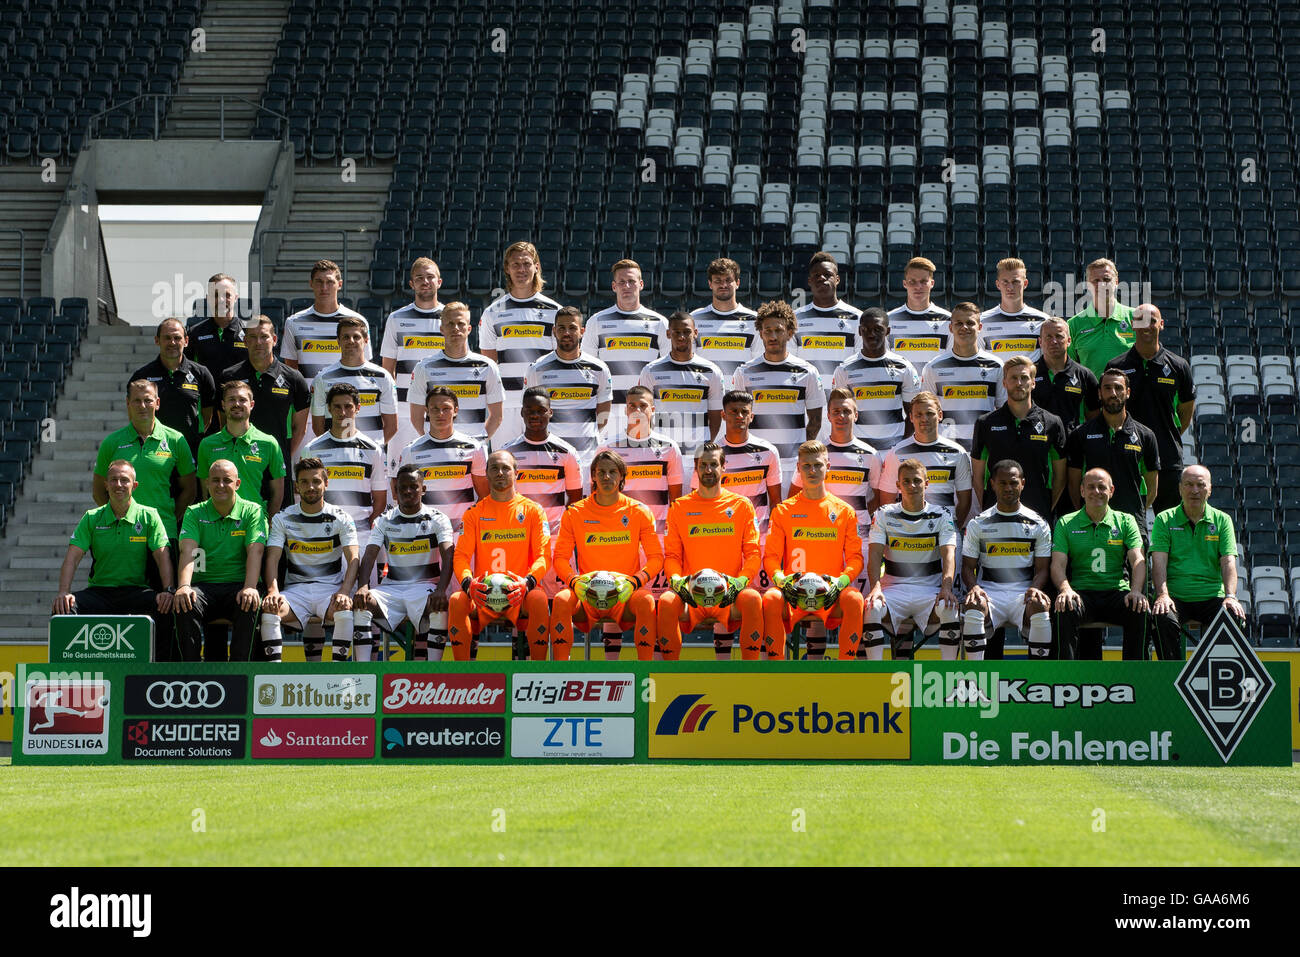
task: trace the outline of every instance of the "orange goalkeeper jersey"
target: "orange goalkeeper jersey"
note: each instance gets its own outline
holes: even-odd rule
[[[697,491],[677,499],[669,508],[664,568],[667,575],[690,575],[707,567],[729,576],[744,576],[754,581],[758,573],[760,557],[754,507],[747,498],[723,489],[717,499],[703,499]]]
[[[463,529],[456,543],[453,568],[456,581],[461,581],[473,571],[479,576],[490,573],[511,572],[524,577],[530,575],[539,580],[549,563],[549,542],[545,514],[539,504],[517,493],[510,502],[500,502],[490,497],[482,499],[466,510],[463,516]]]
[[[592,495],[569,506],[563,514],[555,543],[553,566],[558,579],[567,583],[574,575],[596,571],[617,572],[631,576],[641,575],[642,581],[648,584],[663,567],[663,547],[656,533],[653,515],[645,505],[621,493],[613,506],[600,506]]]
[[[834,577],[845,575],[855,580],[863,569],[862,547],[854,509],[842,500],[828,493],[820,500],[810,500],[802,493],[783,502],[773,510],[762,565],[770,578],[778,569],[787,574],[817,573]]]

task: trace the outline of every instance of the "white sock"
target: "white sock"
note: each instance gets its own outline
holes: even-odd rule
[[[282,638],[281,621],[278,615],[264,612],[261,616],[261,637],[267,657],[271,662],[282,662]]]

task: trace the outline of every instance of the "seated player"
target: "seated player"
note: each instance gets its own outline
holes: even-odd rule
[[[958,650],[959,633],[958,600],[954,592],[956,534],[950,508],[927,501],[927,466],[916,458],[904,458],[897,466],[898,501],[880,506],[874,514],[869,537],[867,571],[871,587],[865,601],[865,657],[881,661],[887,632],[894,660],[913,657],[912,626],[920,627],[927,636],[938,631],[942,658],[955,661]]]
[[[672,503],[669,510],[664,565],[671,589],[659,596],[657,608],[659,651],[666,660],[680,660],[683,621],[690,632],[708,618],[729,633],[739,625],[743,660],[761,660],[763,645],[760,592],[748,586],[758,574],[760,555],[754,508],[748,499],[722,488],[725,449],[710,440],[698,448],[694,462],[698,489]],[[688,578],[706,567],[728,577],[727,595],[717,607],[698,607],[690,594]],[[719,660],[730,660],[732,641],[715,638],[715,654]]]
[[[353,616],[350,596],[357,576],[359,560],[355,525],[346,511],[325,501],[328,482],[327,466],[318,458],[304,457],[294,467],[298,503],[277,513],[272,520],[265,556],[264,576],[268,592],[262,603],[261,635],[268,662],[282,661],[282,626],[301,630],[313,615],[327,624],[333,623],[332,648],[334,661],[344,659],[352,639]],[[307,661],[321,661],[323,645],[304,635],[304,650]],[[284,591],[278,589],[276,579],[281,554],[287,557]],[[368,627],[364,641],[369,641]]]
[[[1042,516],[1021,504],[1020,497],[1026,481],[1018,461],[1003,459],[994,463],[990,475],[996,504],[980,513],[968,524],[963,540],[962,578],[968,592],[963,602],[963,638],[967,660],[984,660],[986,648],[986,632],[990,622],[993,629],[1014,623],[1025,636],[1031,657],[1046,658],[1051,651],[1051,602],[1044,590],[1047,583],[1053,533]]]
[[[853,508],[826,490],[825,480],[829,464],[828,448],[818,440],[808,440],[798,447],[797,467],[802,487],[800,493],[786,500],[773,510],[763,565],[776,587],[768,590],[762,600],[766,648],[770,659],[784,659],[787,633],[805,617],[814,616],[827,628],[839,626],[839,658],[855,658],[862,633],[862,594],[850,584],[862,570],[862,548]],[[798,595],[794,587],[806,573],[817,573],[831,583],[820,610],[792,607]],[[809,640],[807,655],[811,659],[824,657],[824,643]]]
[[[489,494],[469,508],[463,515],[463,528],[454,551],[454,575],[462,589],[450,596],[448,614],[449,639],[455,660],[470,660],[476,652],[475,637],[485,624],[503,618],[518,630],[526,627],[529,640],[545,639],[549,625],[546,595],[537,585],[549,566],[549,536],[542,506],[516,492],[517,463],[514,455],[503,449],[490,454],[487,464]],[[488,592],[483,576],[500,573],[509,576],[515,581],[508,594],[509,606],[499,612],[487,606]],[[478,572],[478,579],[471,578],[471,570]]]
[[[590,627],[601,620],[620,630],[604,633],[605,660],[617,660],[621,651],[621,628],[631,625],[639,660],[651,660],[657,641],[654,598],[648,587],[663,566],[663,551],[650,509],[622,493],[628,468],[619,455],[608,449],[598,452],[592,461],[592,495],[565,509],[555,544],[553,562],[555,573],[567,585],[553,598],[549,633],[554,660],[568,660],[572,647],[575,615],[580,625]],[[600,597],[588,589],[595,573],[610,572],[618,583],[617,601],[609,608],[596,607]],[[546,638],[533,637],[530,650],[533,660],[545,660]]]
[[[360,567],[359,580],[363,583],[353,598],[356,634],[368,634],[373,615],[384,630],[392,633],[405,619],[416,629],[411,660],[441,660],[447,639],[448,590],[451,579],[453,536],[450,520],[441,511],[423,502],[423,469],[410,463],[399,468],[396,482],[397,504],[375,520]],[[366,586],[381,551],[387,554],[388,572],[384,582],[372,588]],[[370,644],[366,641],[356,645],[357,660],[370,660]]]

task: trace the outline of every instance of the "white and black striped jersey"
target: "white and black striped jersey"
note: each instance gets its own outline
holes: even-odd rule
[[[450,388],[457,396],[456,428],[475,436],[485,436],[489,404],[504,402],[504,390],[498,364],[477,352],[471,351],[461,358],[452,358],[439,351],[419,362],[412,373],[409,393],[411,402],[421,405],[425,402],[429,389],[438,386]]]
[[[810,303],[796,311],[797,330],[789,348],[791,354],[809,361],[818,370],[824,391],[829,391],[832,378],[837,368],[861,348],[858,332],[861,310],[840,300],[832,307],[823,308]]]
[[[831,380],[831,388],[846,388],[853,391],[858,411],[855,435],[880,450],[887,450],[903,438],[906,428],[905,403],[910,403],[921,389],[920,376],[911,362],[894,352],[888,351],[878,358],[869,358],[860,352],[836,368]]]
[[[860,526],[865,526],[869,520],[868,506],[880,468],[880,464],[877,449],[855,437],[849,443],[844,445],[827,442],[829,462],[825,480],[825,489],[854,508]]]
[[[449,518],[436,508],[423,503],[416,513],[407,515],[396,504],[387,510],[375,521],[366,547],[375,546],[387,554],[388,571],[384,583],[404,583],[425,582],[436,584],[439,578],[441,563],[439,546],[455,544]]]
[[[893,502],[876,509],[869,534],[869,544],[884,545],[883,570],[879,580],[884,589],[897,583],[938,589],[942,579],[942,562],[941,549],[946,546],[955,546],[957,537],[951,514],[948,510],[927,505],[921,512],[907,512],[901,502]]]
[[[903,304],[888,312],[890,342],[889,349],[907,359],[918,370],[949,345],[951,312],[931,303],[925,311],[915,312]]]
[[[727,390],[721,371],[716,364],[699,356],[683,361],[675,360],[666,355],[646,365],[639,375],[639,384],[652,390],[655,403],[654,430],[673,439],[687,457],[693,457],[696,448],[711,438],[708,425],[708,412],[722,410],[722,398]]]
[[[725,383],[729,382],[736,369],[755,356],[763,354],[763,346],[755,325],[756,311],[738,304],[730,312],[718,312],[711,304],[691,311],[697,334],[696,355],[713,362],[719,369]]]
[[[390,313],[385,323],[380,352],[381,358],[392,358],[395,363],[394,377],[399,405],[399,422],[409,418],[407,391],[409,387],[412,373],[420,361],[443,349],[444,341],[441,331],[441,320],[444,304],[440,303],[436,309],[424,310],[412,303]]]
[[[555,348],[553,333],[554,321],[561,304],[539,293],[521,301],[506,293],[487,306],[480,317],[478,346],[480,350],[494,350],[509,408],[520,408],[524,376],[530,366]]]
[[[1002,380],[1002,360],[982,349],[969,357],[960,357],[945,349],[921,371],[922,390],[932,391],[939,399],[943,413],[940,435],[958,442],[967,450],[971,448],[975,423],[981,416],[998,408],[1006,400]]]
[[[755,518],[760,538],[765,538],[768,532],[770,512],[780,501],[770,501],[768,486],[776,486],[784,495],[783,472],[779,455],[774,445],[751,432],[746,442],[734,444],[722,437],[720,443],[725,449],[722,485],[724,489],[749,499],[755,510]],[[698,489],[698,474],[694,472],[692,463],[691,489]]]
[[[539,386],[547,389],[551,398],[552,417],[549,428],[552,434],[561,438],[573,446],[584,464],[588,462],[602,440],[602,432],[596,421],[598,404],[612,401],[612,377],[605,362],[582,352],[575,360],[564,360],[553,351],[530,366],[524,378],[525,388]]]
[[[300,458],[317,457],[324,463],[329,478],[325,494],[326,502],[345,510],[352,519],[357,529],[366,530],[373,505],[375,491],[388,492],[388,480],[385,456],[381,445],[361,433],[345,439],[335,438],[331,432],[325,432],[300,449]]]
[[[623,459],[628,469],[623,494],[647,506],[655,519],[657,534],[664,535],[670,502],[669,485],[682,486],[683,458],[678,445],[668,436],[652,431],[646,439],[634,439],[624,434],[617,441],[604,443],[598,452],[608,449],[616,453]],[[588,481],[588,487],[595,487]]]
[[[978,559],[978,583],[980,587],[1026,589],[1033,583],[1035,558],[1051,558],[1052,530],[1037,512],[1023,506],[1013,513],[1002,513],[995,504],[968,521],[961,546],[963,557]]]
[[[306,514],[299,502],[276,513],[272,518],[267,548],[282,547],[287,564],[284,587],[307,583],[339,585],[347,568],[342,549],[347,546],[358,546],[358,537],[352,518],[341,508],[325,501],[317,514]]]
[[[732,388],[749,392],[753,395],[753,418],[749,427],[750,434],[766,439],[775,446],[781,459],[783,472],[792,472],[796,461],[798,446],[807,439],[808,412],[826,405],[818,371],[806,360],[793,356],[774,362],[760,355],[742,365],[733,375]]]
[[[897,478],[899,463],[907,459],[917,459],[926,467],[929,484],[925,493],[926,502],[955,511],[957,493],[972,488],[970,455],[960,444],[941,436],[933,443],[919,442],[914,435],[899,443],[882,456],[877,489],[898,495]]]
[[[634,312],[625,312],[613,306],[589,317],[585,323],[581,346],[581,353],[600,359],[609,369],[613,384],[613,401],[616,407],[624,403],[627,389],[637,384],[642,369],[649,363],[670,352],[666,318],[653,310],[642,308]]]
[[[537,503],[545,511],[550,534],[558,534],[561,519],[568,502],[567,492],[574,490],[584,493],[583,470],[577,453],[573,446],[553,432],[545,441],[535,443],[521,435],[502,446],[500,450],[509,451],[517,462],[516,492]]]
[[[397,413],[397,398],[395,384],[391,375],[379,365],[369,362],[360,367],[349,367],[336,362],[321,371],[312,383],[312,397],[311,416],[322,417],[328,426],[331,417],[327,405],[327,397],[330,387],[341,384],[351,385],[357,389],[360,397],[360,408],[354,423],[357,431],[372,439],[382,447],[386,444],[382,415]]]
[[[336,312],[326,315],[319,313],[312,307],[299,311],[286,319],[283,332],[280,337],[280,348],[279,359],[296,360],[298,370],[310,386],[316,376],[325,368],[339,361],[341,352],[337,339],[337,323],[346,316],[366,320],[361,314],[340,304]],[[365,358],[369,361],[373,356],[371,345],[367,338]]]
[[[981,313],[981,336],[984,349],[1003,361],[1014,355],[1022,355],[1037,361],[1039,350],[1038,336],[1042,322],[1051,317],[1042,311],[1025,305],[1016,313],[1005,313],[1000,304]]]
[[[448,517],[456,534],[461,532],[463,513],[477,500],[472,476],[486,476],[486,447],[480,440],[455,430],[447,439],[438,439],[429,434],[421,436],[400,452],[397,462],[397,468],[410,464],[422,468],[424,477],[423,503],[437,508]]]

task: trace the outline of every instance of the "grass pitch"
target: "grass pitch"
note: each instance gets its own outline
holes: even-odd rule
[[[1300,865],[1300,768],[1011,768],[793,765],[741,766],[406,766],[0,768],[0,866],[29,865],[766,865]]]

